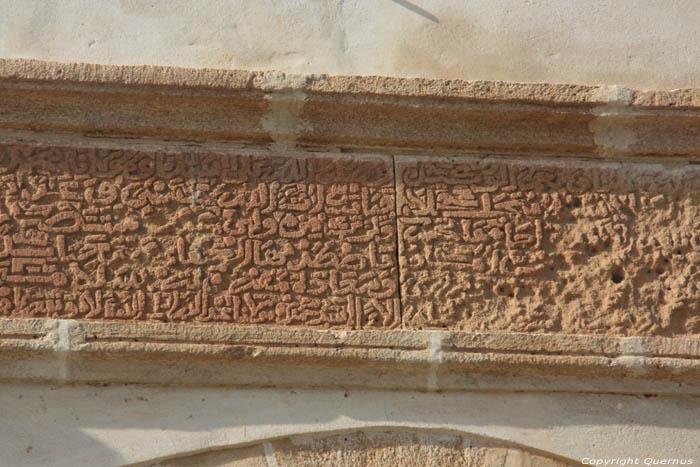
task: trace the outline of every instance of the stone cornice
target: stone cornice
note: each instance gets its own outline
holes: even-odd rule
[[[363,152],[454,154],[476,152],[548,156],[576,156],[608,159],[634,157],[696,159],[700,151],[700,91],[694,89],[670,91],[642,91],[613,86],[595,86],[392,78],[359,76],[289,75],[273,72],[69,64],[23,60],[0,60],[0,129],[63,132],[99,136],[235,143],[244,146]]]

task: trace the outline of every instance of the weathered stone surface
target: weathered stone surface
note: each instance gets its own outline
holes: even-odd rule
[[[410,466],[441,466],[498,467],[514,465],[523,466],[562,467],[573,464],[534,454],[523,449],[504,447],[474,439],[453,435],[442,435],[426,433],[396,432],[355,432],[313,439],[294,439],[278,442],[273,445],[275,458],[281,465],[298,467],[319,465],[328,466],[344,465],[383,466],[393,465]]]
[[[700,394],[700,341],[691,337],[621,337],[557,334],[412,330],[373,330],[347,331],[292,327],[252,326],[224,326],[220,324],[166,323],[136,321],[60,320],[42,318],[20,319],[0,319],[0,381],[56,382],[63,384],[102,384],[135,383],[165,385],[271,386],[284,387],[403,389],[425,391],[504,390],[567,391],[686,394]]]
[[[475,331],[493,331],[635,335],[700,335],[700,291],[695,283],[700,277],[700,240],[697,230],[700,225],[700,172],[695,166],[683,165],[505,160],[496,158],[419,158],[397,157],[399,243],[404,325],[409,328],[448,328]]]
[[[548,104],[562,106],[600,106],[608,104],[627,105],[639,109],[662,108],[666,107],[696,109],[700,106],[699,88],[666,90],[646,89],[633,89],[617,85],[599,85],[565,84],[550,82],[521,82],[494,80],[481,80],[406,78],[387,76],[311,74],[209,68],[192,68],[161,66],[138,66],[0,58],[0,81],[6,86],[22,82],[35,84],[38,90],[45,84],[102,86],[112,91],[118,88],[209,90],[230,93],[252,91],[292,91],[313,94],[342,96],[353,95],[383,97],[406,97],[474,100],[481,102],[491,101]]]
[[[22,145],[4,145],[0,147],[0,230],[3,244],[0,254],[0,316],[26,317],[219,322],[336,327],[355,329],[370,327],[392,328],[400,324],[397,290],[393,178],[390,160],[381,156],[345,157],[326,155],[279,155],[249,151],[234,154],[196,150],[174,153],[140,150]]]
[[[0,145],[0,236],[0,315],[12,317],[290,325],[352,329],[432,328],[470,331],[665,336],[700,334],[698,277],[700,208],[700,170],[691,165],[618,162],[519,160],[482,157],[439,158],[395,156],[396,178],[389,156],[352,156],[172,148],[29,144]],[[402,306],[398,298],[398,269],[401,274]]]
[[[98,137],[139,138],[206,143],[225,142],[260,148],[297,148],[301,150],[449,155],[470,152],[512,154],[520,156],[637,157],[700,158],[700,110],[697,89],[674,91],[641,91],[613,85],[591,86],[564,84],[352,76],[304,75],[254,71],[180,68],[149,66],[117,66],[0,59],[0,131],[7,140],[31,132],[42,132],[42,138],[64,134]]]
[[[291,438],[268,443],[265,451],[262,445],[234,448],[182,457],[144,465],[152,467],[184,467],[195,466],[218,467],[267,467],[274,464],[287,467],[340,466],[369,466],[373,467],[396,466],[416,467],[431,466],[496,467],[518,466],[525,467],[564,467],[578,464],[534,453],[522,448],[501,446],[497,444],[463,436],[415,432],[404,432],[370,431],[302,438]]]

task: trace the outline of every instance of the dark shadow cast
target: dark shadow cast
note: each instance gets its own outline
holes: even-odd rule
[[[393,2],[398,4],[429,20],[439,24],[440,22],[438,18],[429,12],[410,2],[406,0],[392,0]]]

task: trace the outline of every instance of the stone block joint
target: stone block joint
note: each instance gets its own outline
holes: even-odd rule
[[[0,62],[0,80],[6,112],[0,117],[0,315],[5,317],[291,326],[343,329],[457,330],[475,332],[633,336],[697,336],[700,332],[696,286],[698,199],[696,165],[686,162],[694,157],[698,107],[694,90],[655,93],[624,88],[318,76],[296,77],[270,73],[71,65],[7,60]],[[122,135],[157,138],[158,144],[109,138]],[[151,99],[144,113],[133,112],[146,95]],[[101,139],[88,142],[78,134],[99,134]],[[101,108],[86,97],[102,93]],[[654,153],[656,162],[631,159]],[[220,144],[162,142],[189,140]],[[240,148],[251,143],[269,150]],[[440,157],[446,150],[462,156]],[[40,104],[44,112],[26,111]]]
[[[511,332],[661,336],[698,335],[700,319],[694,311],[700,296],[694,287],[699,241],[696,234],[699,190],[695,165],[660,163],[528,160],[478,156],[453,157],[360,155],[200,149],[132,148],[114,144],[65,146],[44,143],[10,142],[0,145],[0,309],[4,317],[219,323],[349,329],[451,329],[472,332]]]

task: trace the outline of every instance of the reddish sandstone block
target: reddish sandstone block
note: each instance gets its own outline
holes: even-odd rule
[[[700,334],[700,233],[700,169],[687,164],[606,163],[575,161],[536,161],[489,158],[421,158],[397,157],[397,198],[403,322],[407,328],[446,328],[479,331],[594,333],[617,335],[676,335]]]
[[[347,328],[394,327],[400,324],[398,309],[393,176],[390,160],[381,156],[347,157],[328,155],[279,155],[250,151],[232,153],[200,151],[168,152],[19,145],[3,145],[0,150],[0,316],[41,317],[294,325]]]

